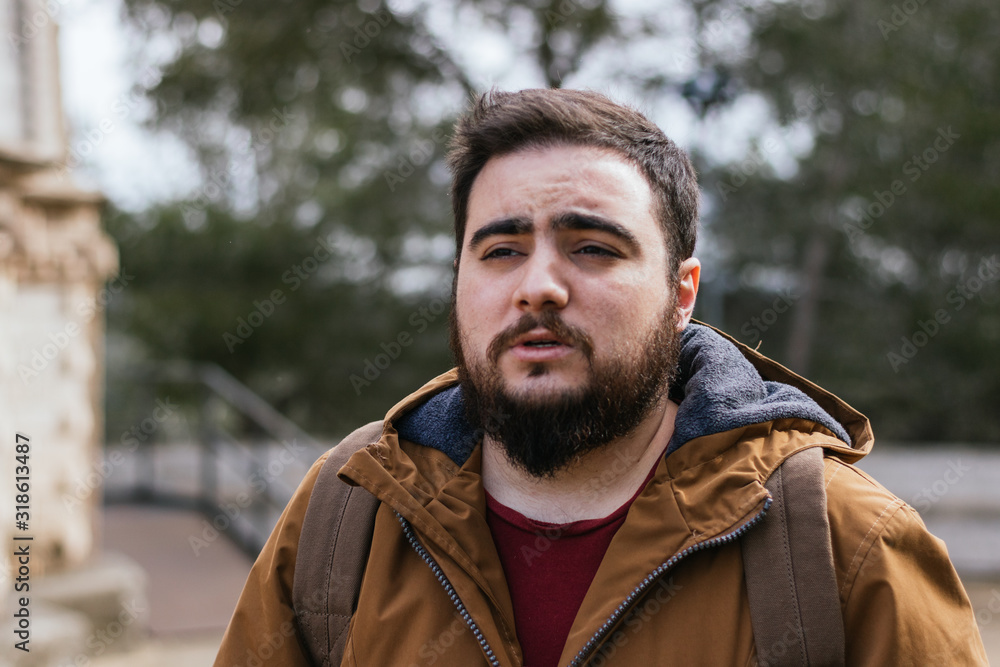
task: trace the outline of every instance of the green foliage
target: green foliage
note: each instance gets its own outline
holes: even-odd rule
[[[145,40],[177,45],[176,57],[162,66],[162,80],[146,93],[157,103],[156,127],[176,132],[199,155],[204,186],[187,201],[137,214],[115,212],[108,221],[109,230],[122,244],[122,264],[137,276],[129,293],[109,313],[110,328],[142,343],[136,355],[157,360],[179,358],[218,363],[295,421],[314,432],[334,434],[381,415],[393,403],[451,365],[446,341],[453,241],[443,156],[451,121],[473,91],[467,74],[430,34],[422,12],[395,13],[375,4],[365,11],[353,2],[261,2],[257,0],[155,2],[135,0],[126,3],[129,18]],[[539,68],[556,81],[613,26],[603,2],[583,6],[529,3],[519,5],[546,35],[571,32],[573,36],[562,48],[542,48]],[[507,8],[468,2],[454,10],[478,12],[484,22],[499,21]],[[325,239],[334,252],[311,273],[304,267]],[[276,289],[282,291],[271,315],[259,315]],[[127,365],[132,359],[111,349],[111,365]],[[112,403],[110,421],[127,423]]]
[[[772,117],[746,159],[717,165],[695,146],[706,203],[703,251],[710,256],[702,315],[844,397],[872,416],[880,436],[895,439],[998,440],[1000,419],[993,407],[1000,395],[1000,275],[971,291],[983,260],[999,254],[1000,162],[997,38],[999,9],[989,0],[893,5],[815,0],[804,3],[705,1],[675,4],[672,20],[617,14],[606,1],[464,1],[434,6],[471,30],[488,30],[519,46],[537,79],[557,86],[589,65],[606,78],[572,83],[651,101],[689,97],[710,126],[747,99],[764,101]],[[137,279],[108,312],[113,335],[141,342],[137,356],[218,362],[309,431],[334,434],[382,413],[401,396],[450,366],[444,313],[429,319],[419,309],[447,302],[450,286],[450,217],[443,156],[451,122],[481,78],[475,64],[432,35],[429,4],[404,13],[371,2],[126,0],[127,16],[146,41],[175,49],[158,84],[146,93],[158,105],[154,125],[176,132],[197,153],[205,185],[188,201],[136,214],[115,212],[107,223],[122,245],[122,263]],[[414,339],[369,385],[351,384],[402,333]],[[286,298],[239,344],[227,338],[276,289]],[[630,47],[661,49],[664,67],[651,70],[631,62]],[[322,239],[331,245],[331,256],[303,279],[296,272]],[[715,76],[712,97],[699,98],[695,75]],[[696,44],[692,53],[676,51],[683,35]]]
[[[761,286],[753,277],[786,274],[800,298],[795,307],[765,338],[764,350],[800,369],[870,413],[883,437],[920,440],[996,440],[1000,435],[1000,420],[993,406],[1000,395],[1000,272],[991,273],[983,261],[998,257],[1000,198],[995,183],[1000,163],[1000,146],[995,129],[1000,121],[1000,95],[995,50],[999,13],[995,3],[966,0],[947,4],[810,3],[769,5],[753,16],[754,57],[739,62],[734,75],[767,99],[787,127],[800,122],[815,131],[815,142],[792,177],[780,179],[768,170],[746,162],[747,181],[733,191],[740,165],[711,174],[703,184],[716,206],[711,233],[727,248],[729,272],[744,279],[729,296],[726,324],[738,334],[742,323],[761,312]],[[810,304],[816,313],[811,335],[804,332],[801,318]],[[722,3],[705,4],[703,13],[715,12]],[[988,278],[980,287],[976,275],[981,269]],[[785,338],[787,349],[772,345]]]
[[[145,213],[156,224],[122,247],[124,267],[135,277],[134,287],[111,305],[110,321],[144,343],[143,356],[155,360],[183,358],[215,362],[246,383],[286,415],[321,432],[337,432],[362,416],[376,417],[385,411],[387,397],[403,395],[450,366],[447,350],[439,343],[446,338],[447,301],[441,297],[406,299],[380,288],[378,278],[350,272],[355,245],[374,253],[374,247],[299,233],[289,226],[264,227],[212,210],[198,232],[188,230],[177,207]],[[134,218],[116,213],[108,222],[113,233],[128,239]],[[384,363],[382,343],[394,356],[386,369]],[[410,343],[398,346],[398,334],[408,332]],[[420,315],[420,308],[430,305],[438,314]],[[379,365],[376,372],[366,368],[366,360]],[[351,381],[352,374],[369,382]]]

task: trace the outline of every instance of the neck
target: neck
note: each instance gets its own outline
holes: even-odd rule
[[[486,436],[483,447],[483,477],[485,489],[500,503],[532,519],[552,523],[562,523],[607,517],[635,495],[672,436],[677,405],[665,397],[628,437],[621,438],[586,454],[551,477],[537,478],[509,462],[501,446]]]

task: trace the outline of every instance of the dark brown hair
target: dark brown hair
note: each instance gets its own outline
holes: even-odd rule
[[[672,275],[676,275],[680,262],[693,255],[697,232],[699,194],[695,171],[687,155],[654,124],[636,110],[616,103],[596,92],[564,89],[531,89],[514,92],[494,90],[475,99],[469,112],[458,120],[449,148],[448,164],[453,176],[451,192],[456,238],[456,259],[460,258],[467,218],[469,197],[474,181],[488,160],[524,149],[566,144],[599,147],[616,151],[638,167],[647,180],[654,196],[654,212],[664,233]]]

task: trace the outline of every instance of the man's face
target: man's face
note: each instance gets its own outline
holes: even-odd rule
[[[484,422],[487,410],[500,413],[496,428],[481,423],[506,449],[509,457],[535,474],[549,474],[571,462],[574,457],[623,435],[636,426],[663,396],[676,361],[677,336],[689,318],[697,286],[697,261],[686,261],[677,282],[670,278],[665,240],[653,212],[653,194],[639,170],[616,153],[592,147],[558,146],[526,150],[489,160],[476,179],[469,197],[468,216],[455,289],[455,327],[452,344],[474,415]]]

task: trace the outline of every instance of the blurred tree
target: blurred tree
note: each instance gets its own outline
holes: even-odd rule
[[[217,361],[309,430],[334,433],[384,413],[388,405],[450,365],[444,337],[453,248],[443,153],[453,115],[481,82],[477,50],[455,47],[487,33],[512,45],[540,83],[612,87],[616,97],[642,96],[648,104],[686,98],[704,126],[693,150],[703,176],[705,231],[701,251],[713,255],[700,314],[829,388],[872,415],[882,438],[997,440],[1000,435],[998,360],[1000,268],[986,262],[998,252],[1000,142],[997,138],[997,7],[989,0],[963,0],[944,6],[904,2],[890,7],[853,0],[796,3],[695,0],[645,15],[618,10],[607,0],[455,0],[450,3],[398,3],[235,0],[126,0],[128,18],[143,36],[149,53],[163,54],[162,79],[146,93],[157,103],[156,125],[177,132],[197,154],[205,185],[189,201],[136,214],[114,213],[108,225],[123,245],[123,264],[137,275],[133,288],[110,306],[110,327],[142,342],[141,355]],[[738,126],[756,128],[745,155],[722,151]]]
[[[132,357],[196,359],[218,362],[295,421],[316,432],[336,433],[382,414],[393,402],[452,365],[445,341],[454,243],[443,155],[453,117],[473,92],[472,75],[427,27],[428,10],[391,11],[375,2],[223,0],[213,2],[126,0],[127,18],[141,35],[147,53],[166,53],[159,82],[145,93],[158,105],[153,124],[178,134],[197,155],[204,185],[190,200],[134,214],[118,211],[110,215],[109,228],[122,244],[123,264],[137,276],[132,290],[109,309],[110,327],[134,342]],[[457,2],[445,8],[459,24],[470,17],[512,39],[516,31],[530,31],[535,46],[527,51],[542,80],[556,86],[616,25],[604,2],[523,2]],[[110,432],[116,432],[114,405],[109,405]]]
[[[710,231],[735,278],[725,301],[725,325],[750,345],[764,339],[764,350],[869,411],[883,437],[920,440],[1000,440],[1000,346],[1000,192],[995,185],[1000,169],[1000,90],[996,46],[1000,31],[1000,7],[987,0],[960,0],[947,5],[811,1],[803,3],[696,3],[701,26],[718,26],[720,21],[748,25],[750,49],[740,59],[727,59],[724,52],[705,52],[706,65],[726,66],[748,92],[764,102],[780,125],[761,134],[745,157],[710,172],[702,184],[710,201]]]

